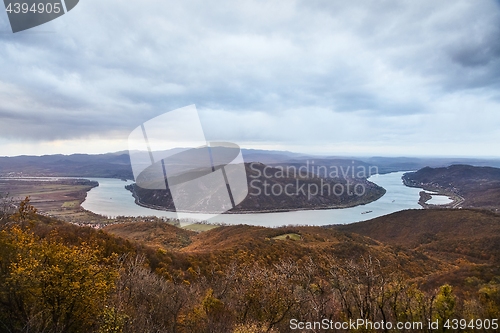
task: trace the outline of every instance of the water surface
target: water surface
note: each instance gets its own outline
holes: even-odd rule
[[[300,225],[315,225],[344,224],[367,220],[376,217],[407,209],[418,209],[422,206],[418,205],[419,193],[422,189],[408,187],[403,184],[401,178],[404,172],[396,172],[387,174],[373,176],[368,179],[386,189],[386,194],[378,200],[365,205],[340,209],[316,210],[273,213],[239,214],[224,214],[216,216],[205,214],[180,214],[137,206],[132,195],[124,186],[131,183],[116,179],[102,178],[90,178],[99,182],[99,186],[90,190],[85,201],[82,206],[86,209],[99,214],[111,217],[120,216],[154,216],[187,219],[194,221],[206,220],[211,223],[242,224],[265,226]],[[192,223],[185,220],[183,224]]]
[[[453,199],[443,195],[435,195],[435,194],[427,201],[426,202],[427,204],[438,205],[443,205],[448,204],[453,202]]]

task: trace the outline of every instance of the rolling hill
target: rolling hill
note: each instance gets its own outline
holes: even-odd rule
[[[314,321],[325,317],[337,322],[362,320],[393,322],[401,321],[420,322],[427,328],[429,320],[456,318],[470,320],[478,318],[497,318],[500,313],[499,215],[483,210],[410,210],[346,226],[265,228],[242,225],[222,226],[198,234],[163,223],[149,222],[118,223],[99,230],[74,225],[37,215],[26,201],[14,215],[0,213],[0,319],[10,332],[22,332],[26,324],[35,331],[60,328],[67,332],[102,332],[112,325],[124,333],[161,331],[170,332],[294,332],[290,320]],[[43,311],[55,316],[39,316]],[[67,304],[71,306],[58,307],[53,304]]]
[[[458,210],[446,209],[433,209],[429,210],[408,210],[395,213],[368,221],[333,227],[333,229],[365,236],[388,245],[418,252],[443,263],[451,264],[454,268],[444,271],[429,275],[425,283],[433,287],[445,283],[450,283],[462,289],[469,289],[467,281],[473,279],[488,281],[500,275],[500,215],[487,210],[480,210],[462,209]]]
[[[270,166],[260,163],[245,163],[248,188],[248,194],[243,201],[227,213],[290,211],[293,210],[341,208],[365,204],[376,200],[385,194],[385,189],[363,178],[351,178],[348,173],[345,178],[340,172],[336,178],[334,171],[331,177],[315,174],[299,171],[300,166],[293,165],[282,165]],[[163,190],[144,189],[136,184],[126,186],[134,195],[138,204],[157,209],[175,210],[173,199],[169,189]],[[218,198],[216,188],[208,196],[199,201],[199,211],[205,212],[204,206],[216,206]]]
[[[463,199],[459,206],[466,208],[483,208],[498,211],[500,208],[500,168],[486,167],[479,167],[467,165],[452,165],[447,167],[437,168],[426,167],[415,172],[406,173],[403,177],[403,181],[407,186],[423,188],[432,191],[449,195],[457,195]]]
[[[19,177],[53,176],[66,177],[89,177],[110,178],[133,179],[133,176],[128,153],[124,152],[113,153],[94,155],[85,154],[30,156],[0,157],[0,176]]]

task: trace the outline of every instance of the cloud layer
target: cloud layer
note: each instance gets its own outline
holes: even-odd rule
[[[497,1],[331,1],[324,0],[228,1],[145,1],[135,2],[86,0],[61,18],[25,32],[11,34],[6,13],[0,14],[0,138],[6,154],[31,153],[34,148],[52,152],[53,142],[65,153],[64,142],[73,150],[76,142],[84,143],[80,151],[103,152],[126,146],[127,134],[144,121],[176,108],[197,104],[208,139],[232,141],[244,146],[300,150],[304,152],[419,155],[498,155],[500,127],[500,7]]]

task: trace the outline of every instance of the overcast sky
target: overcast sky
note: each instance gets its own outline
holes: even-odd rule
[[[207,139],[231,141],[247,148],[281,149],[307,153],[362,155],[383,155],[500,156],[500,4],[496,1],[479,0],[459,1],[384,1],[284,0],[240,1],[82,0],[71,12],[51,22],[27,31],[12,34],[5,10],[0,10],[0,155],[71,153],[77,152],[98,153],[126,150],[128,134],[143,122],[171,110],[192,104],[198,108]]]

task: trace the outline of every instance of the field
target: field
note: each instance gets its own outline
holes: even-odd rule
[[[197,232],[201,232],[210,230],[218,227],[217,225],[201,223],[194,223],[181,227],[184,229]]]
[[[9,179],[4,178],[0,180],[0,194],[6,196],[14,202],[18,202],[28,196],[32,205],[36,207],[39,213],[57,218],[65,221],[78,223],[81,222],[102,222],[106,218],[80,208],[80,204],[84,201],[88,191],[99,184],[85,179],[65,179],[49,181]]]
[[[301,240],[301,235],[296,233],[288,233],[279,236],[273,237],[273,239],[278,240],[292,240],[296,241]]]

